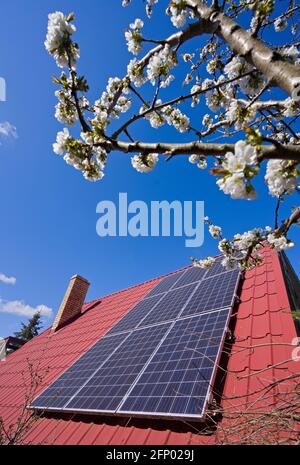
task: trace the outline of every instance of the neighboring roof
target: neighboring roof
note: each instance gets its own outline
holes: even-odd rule
[[[9,337],[4,338],[6,345],[7,349],[14,349],[14,350],[20,347],[25,344],[25,341],[22,339],[11,336],[7,336]]]
[[[30,444],[92,444],[121,445],[132,444],[187,445],[220,443],[228,441],[227,428],[231,424],[232,438],[229,442],[239,442],[241,435],[241,422],[240,411],[244,412],[245,423],[242,427],[244,432],[247,428],[248,419],[246,414],[260,409],[269,410],[278,405],[280,392],[287,396],[293,388],[293,373],[300,373],[299,361],[291,361],[292,342],[296,335],[295,327],[291,316],[288,297],[278,255],[272,249],[265,249],[263,264],[246,273],[242,287],[234,330],[235,339],[231,349],[226,376],[220,369],[219,383],[224,382],[221,405],[225,413],[223,419],[218,422],[217,432],[207,436],[196,426],[182,422],[97,416],[72,414],[48,414],[36,420],[24,437],[24,442]],[[15,423],[24,403],[24,397],[29,388],[30,380],[28,362],[32,368],[44,377],[35,394],[39,393],[65,370],[124,315],[136,303],[159,282],[161,278],[130,288],[104,297],[84,305],[81,316],[55,333],[48,329],[7,358],[5,362],[0,362],[0,414],[7,426]],[[270,440],[277,435],[270,426],[268,436]],[[284,384],[277,382],[284,377],[290,377]],[[266,391],[265,386],[276,383]],[[226,357],[227,345],[224,350],[224,361]],[[266,441],[261,433],[262,442]]]

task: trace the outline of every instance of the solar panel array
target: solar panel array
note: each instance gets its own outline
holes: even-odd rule
[[[213,369],[219,351],[222,338],[230,310],[229,308],[216,312],[180,320],[176,322],[152,359],[118,410],[122,413],[140,413],[149,414],[153,413],[163,416],[167,413],[176,416],[202,416],[208,391],[211,386]]]
[[[189,268],[166,277],[137,304],[103,337],[98,341],[51,385],[31,403],[31,407],[38,409],[122,414],[202,419],[210,396],[213,381],[239,278],[238,270],[227,271],[217,263],[211,269]]]

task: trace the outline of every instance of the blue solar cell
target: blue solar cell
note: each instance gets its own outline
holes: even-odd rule
[[[141,300],[138,304],[133,307],[120,321],[106,334],[110,335],[125,331],[131,330],[137,327],[142,320],[159,301],[164,295],[157,295],[159,296],[154,296],[148,299]]]
[[[81,357],[51,385],[33,401],[31,405],[34,407],[50,408],[62,408],[67,402],[83,385],[94,373],[96,369],[102,366],[105,361],[112,353],[125,339],[128,334],[123,334],[117,336],[101,339],[87,352]]]
[[[197,286],[197,282],[183,287],[178,289],[171,290],[167,293],[164,296],[159,302],[141,322],[140,327],[148,325],[165,321],[172,320],[176,319]]]
[[[233,270],[235,271],[228,272],[205,279],[200,284],[186,307],[183,311],[181,316],[189,316],[226,307],[232,305],[234,294],[239,278],[239,270]]]
[[[149,328],[134,331],[119,347],[104,364],[101,368],[76,395],[76,396],[65,405],[65,409],[80,410],[115,411],[129,389],[143,368],[169,328],[171,324],[164,324]]]
[[[204,314],[194,317],[178,320],[168,334],[144,371],[123,402],[118,411],[122,413],[135,414],[147,414],[152,413],[164,416],[169,415],[191,417],[196,416],[200,419],[203,415],[209,393],[211,389],[217,361],[230,312],[229,308],[212,313]]]
[[[189,284],[200,281],[205,275],[207,270],[199,268],[200,267],[192,267],[188,269],[173,286],[172,289],[176,288]]]
[[[165,278],[159,283],[147,294],[145,298],[147,298],[154,295],[160,294],[169,290],[176,282],[182,275],[185,272],[181,271],[183,272],[178,272],[169,276]]]

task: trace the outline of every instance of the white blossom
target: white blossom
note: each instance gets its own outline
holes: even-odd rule
[[[195,56],[195,54],[194,53],[190,54],[192,53],[186,53],[182,55],[182,57],[184,61],[184,62],[188,62],[192,60]]]
[[[211,224],[209,227],[209,232],[212,237],[216,239],[217,238],[221,237],[222,233],[222,231],[221,227]]]
[[[286,238],[285,236],[281,235],[270,234],[267,236],[267,240],[272,247],[279,251],[288,249],[294,246],[294,243]]]
[[[243,103],[235,99],[230,103],[230,104],[228,109],[226,113],[227,118],[230,123],[235,123],[235,129],[240,130],[248,123],[254,119],[256,115],[256,111],[253,108],[253,106],[248,107]]]
[[[210,127],[213,123],[213,121],[210,115],[209,114],[205,114],[202,121],[202,125]]]
[[[201,85],[197,84],[191,88],[191,89],[190,93],[195,95],[192,96],[192,101],[191,106],[194,107],[199,104],[200,100],[200,95],[199,95],[195,93],[201,91]]]
[[[64,127],[63,131],[58,132],[57,136],[56,143],[53,144],[53,151],[58,155],[63,155],[66,150],[67,143],[71,140],[70,134],[68,129]]]
[[[237,80],[236,82],[239,86],[242,92],[248,95],[252,95],[258,92],[262,88],[263,84],[263,80],[261,75],[257,72],[250,75],[244,76]],[[246,61],[243,57],[235,56],[224,68],[225,73],[229,79],[234,79],[238,77],[243,74],[247,73],[255,69],[250,65]]]
[[[142,50],[142,36],[141,29],[142,29],[144,25],[143,21],[137,18],[134,23],[130,24],[129,28],[131,29],[125,29],[125,38],[127,43],[128,51],[136,55]]]
[[[133,82],[136,87],[141,87],[147,80],[146,76],[144,74],[143,70],[136,59],[134,59],[129,62],[127,69],[127,72],[131,82]]]
[[[170,83],[175,77],[169,74],[170,70],[177,64],[177,60],[175,54],[171,51],[169,46],[166,45],[161,51],[154,54],[150,59],[147,68],[147,75],[150,82],[155,85],[157,79],[159,76],[161,83],[161,87],[165,87],[170,84]]]
[[[69,125],[73,125],[78,119],[78,115],[77,111],[75,107],[72,103],[68,103],[58,102],[55,108],[55,117],[60,123]]]
[[[189,162],[192,164],[197,164],[197,167],[200,169],[206,169],[207,167],[207,163],[206,158],[196,154],[191,154],[189,158]]]
[[[185,78],[182,85],[185,86],[186,86],[192,82],[193,80],[193,75],[190,73],[188,73]]]
[[[283,115],[286,117],[292,117],[297,116],[298,112],[299,112],[299,108],[295,101],[291,98],[289,98],[285,100],[284,104],[284,108]]]
[[[147,113],[145,116],[145,120],[146,118],[150,123],[151,127],[155,128],[155,129],[161,126],[165,123],[165,120],[163,115],[161,111],[158,110]],[[140,109],[140,114],[145,112],[149,107],[145,105],[143,105]],[[161,99],[157,99],[156,103],[156,107],[162,104],[162,100]]]
[[[164,115],[165,119],[169,125],[173,125],[180,133],[185,132],[189,128],[190,122],[189,118],[184,114],[177,108],[173,108],[169,106],[168,106],[164,108]]]
[[[147,173],[153,170],[155,167],[158,161],[158,154],[156,153],[152,153],[145,155],[141,154],[133,156],[131,160],[132,165],[138,172],[143,173]]]
[[[274,28],[276,32],[280,32],[286,29],[287,25],[288,25],[287,21],[283,18],[280,17],[276,19],[274,23]]]
[[[62,68],[70,66],[75,67],[76,65],[76,61],[79,57],[79,51],[76,45],[71,43],[71,36],[76,30],[75,26],[66,18],[62,12],[55,12],[48,15],[48,29],[45,44],[47,50],[54,58],[58,66]]]
[[[174,26],[178,28],[184,26],[187,17],[186,4],[185,0],[172,0],[172,1],[166,11],[171,17],[171,21]]]
[[[201,260],[193,260],[193,265],[196,267],[202,268],[204,269],[211,268],[214,263],[215,263],[216,259],[212,257],[206,257],[205,259]]]
[[[215,58],[211,60],[207,63],[206,69],[209,74],[213,74],[215,73],[217,69],[219,64],[219,60],[216,58]]]
[[[216,82],[212,80],[208,79],[204,80],[202,86],[202,90],[209,89],[205,92],[206,102],[207,105],[211,111],[215,112],[219,111],[223,107],[227,107],[231,100],[233,95],[232,92],[232,87],[228,86],[223,86],[213,89],[209,88],[222,84],[225,80],[225,76],[220,76]]]
[[[199,160],[199,155],[195,154],[193,154],[189,156],[189,162],[192,164],[197,164]]]
[[[238,141],[235,145],[235,153],[230,152],[226,153],[222,162],[223,171],[223,176],[217,181],[217,185],[225,194],[229,194],[234,199],[242,198],[247,199],[254,199],[256,194],[254,187],[251,185],[250,180],[257,172],[257,153],[255,148],[247,144],[243,141]]]
[[[198,164],[197,162],[197,166],[199,169],[203,169],[203,170],[207,168],[208,164],[207,166],[207,162],[205,157],[200,157]]]
[[[152,14],[152,11],[153,5],[158,3],[158,0],[146,0],[146,12],[148,17],[150,18]]]
[[[108,123],[108,110],[112,118],[119,118],[120,113],[125,113],[131,106],[131,99],[124,94],[128,94],[128,90],[125,82],[117,77],[113,78],[109,78],[106,90],[102,93],[101,98],[96,101],[94,107],[95,117],[92,124],[97,126],[99,129],[104,130]],[[116,98],[116,94],[118,94],[118,98]]]
[[[233,258],[229,256],[225,256],[221,262],[222,266],[228,271],[229,271],[235,268],[237,262]]]
[[[298,48],[294,45],[293,45],[289,47],[284,47],[280,49],[280,53],[284,56],[295,59],[298,58],[299,54],[299,52]]]
[[[288,160],[269,160],[267,166],[266,174],[265,179],[268,185],[269,191],[272,196],[278,197],[284,194],[292,194],[295,190],[298,183],[298,179],[299,171],[293,162]]]

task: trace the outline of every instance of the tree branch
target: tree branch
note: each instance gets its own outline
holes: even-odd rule
[[[294,210],[290,216],[290,217],[285,220],[282,225],[279,229],[279,233],[284,234],[286,234],[290,228],[293,224],[297,223],[300,218],[300,207],[298,207],[294,209]]]
[[[116,151],[120,151],[126,153],[141,153],[145,154],[152,153],[159,153],[163,155],[181,155],[196,154],[204,156],[208,156],[213,155],[218,156],[222,156],[229,152],[234,152],[235,144],[221,144],[203,143],[196,141],[185,143],[159,143],[138,142],[130,143],[107,138],[107,140],[94,145],[97,146],[102,146],[107,152]],[[281,159],[294,160],[300,164],[300,145],[282,145],[279,142],[275,145],[262,145],[259,155],[259,161],[266,159]]]
[[[201,35],[210,33],[214,33],[216,26],[209,21],[201,20],[191,24],[183,30],[171,35],[167,39],[163,40],[160,44],[152,49],[140,60],[138,64],[143,68],[147,65],[152,56],[159,52],[167,45],[170,47],[178,46],[195,37]],[[112,112],[115,105],[122,92],[121,88],[115,95],[114,101],[111,104],[108,110],[108,115]],[[129,79],[129,77],[125,75],[124,79]]]
[[[187,0],[187,4],[193,9],[200,18],[216,26],[215,33],[227,43],[235,55],[243,56],[248,62],[256,67],[267,79],[270,85],[277,86],[288,93],[291,96],[300,91],[300,66],[281,59],[280,55],[269,48],[261,41],[253,36],[225,14],[212,8],[207,6],[202,0]]]

